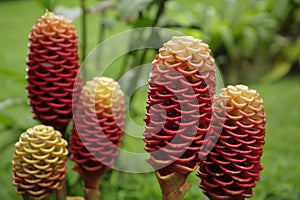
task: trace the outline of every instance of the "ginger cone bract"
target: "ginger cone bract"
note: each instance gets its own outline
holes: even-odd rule
[[[207,44],[203,43],[201,40],[186,36],[174,37],[169,41],[163,45],[153,63],[149,81],[149,85],[146,117],[145,119],[146,125],[144,134],[145,148],[150,154],[148,161],[156,171],[157,177],[160,183],[163,195],[163,199],[181,199],[189,186],[185,184],[185,180],[191,171],[195,171],[199,163],[198,154],[201,148],[208,130],[211,119],[211,114],[212,96],[214,95],[216,82],[215,77],[214,60],[210,55],[210,50]],[[184,189],[184,192],[177,192]]]
[[[123,92],[122,92],[118,83],[111,78],[103,77],[96,77],[92,80],[87,82],[84,86],[74,113],[74,123],[72,131],[70,151],[72,155],[72,160],[78,165],[74,168],[81,174],[85,182],[85,187],[88,188],[97,189],[100,177],[105,171],[105,170],[113,167],[116,158],[118,154],[118,149],[122,137],[125,114],[125,105]]]
[[[252,189],[256,184],[259,179],[260,172],[263,168],[260,160],[263,150],[265,131],[265,124],[266,122],[263,101],[258,93],[244,85],[239,85],[233,86],[231,85],[226,88],[222,89],[220,95],[215,99],[214,110],[223,110],[226,115],[217,115],[223,112],[214,112],[215,117],[219,119],[219,123],[214,124],[210,133],[213,135],[222,129],[218,142],[214,146],[211,152],[207,155],[205,160],[200,164],[200,168],[197,174],[201,179],[200,187],[210,199],[219,200],[241,200],[245,198],[249,198],[254,194]]]
[[[57,16],[50,12],[46,12],[37,22],[33,27],[29,39],[29,50],[27,64],[27,84],[28,95],[34,116],[34,118],[46,125],[52,126],[63,134],[68,124],[72,117],[72,95],[75,81],[79,70],[77,37],[75,28],[70,21],[61,16]]]
[[[48,126],[38,125],[28,129],[27,131],[21,134],[19,141],[15,145],[16,150],[15,151],[13,161],[12,160],[13,166],[14,180],[13,184],[17,187],[17,193],[21,195],[26,199],[46,199],[51,195],[52,191],[61,187],[61,185],[65,178],[66,162],[68,151],[66,147],[68,143],[62,137],[61,133]]]

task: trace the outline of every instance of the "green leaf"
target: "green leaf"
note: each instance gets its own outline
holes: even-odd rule
[[[4,126],[4,127],[9,125],[13,123],[13,119],[12,119],[5,114],[0,113],[0,121],[1,127]]]
[[[191,36],[195,38],[203,39],[202,36],[201,31],[199,30],[188,28],[185,30],[185,35],[187,35]]]
[[[293,62],[297,61],[300,57],[300,39],[299,37],[296,41],[290,44],[286,45],[284,49],[284,54],[285,52],[286,56],[289,60],[289,61]]]
[[[118,7],[119,13],[121,17],[121,18],[125,19],[129,19],[129,22],[133,15],[134,15],[141,11],[143,11],[149,5],[154,1],[152,0],[121,0],[117,7]]]
[[[11,145],[15,145],[14,144],[16,141],[16,137],[17,139],[16,135],[9,134],[9,132],[4,130],[1,130],[2,133],[3,131],[5,132],[1,134],[0,146],[0,150],[2,151]]]
[[[11,106],[23,104],[24,102],[24,100],[22,99],[16,98],[14,99],[7,99],[4,101],[0,102],[0,110],[4,109]]]
[[[257,42],[257,38],[256,33],[254,29],[250,27],[246,27],[243,32],[243,37],[241,42],[242,46],[243,52],[247,58],[248,57],[252,54],[252,53],[256,46]]]
[[[53,11],[57,4],[58,4],[59,0],[36,0],[40,5],[41,6],[45,9],[48,9],[49,11]]]
[[[290,10],[289,5],[289,1],[277,0],[275,1],[277,2],[273,3],[273,8],[272,12],[278,19],[283,21],[289,13]]]
[[[25,77],[25,70],[23,71],[18,71],[15,69],[14,68],[0,67],[0,84],[2,80],[3,81],[7,82],[5,81],[10,80],[12,79],[18,82],[18,83],[22,83],[22,84],[26,82]]]
[[[230,57],[234,57],[235,51],[234,37],[232,33],[232,32],[228,26],[222,26],[220,29],[220,36]]]
[[[149,27],[151,26],[153,22],[152,21],[151,19],[147,17],[142,17],[144,18],[139,18],[132,23],[133,28]]]
[[[16,71],[16,70],[5,67],[0,67],[0,72],[2,75],[11,76],[18,76],[21,74]]]
[[[286,61],[283,61],[276,63],[273,69],[262,78],[263,82],[273,82],[282,78],[286,75],[287,75],[289,71],[290,71],[292,66],[291,62]]]
[[[78,173],[76,171],[72,170],[67,170],[67,177],[68,185],[74,187],[77,183],[78,185],[78,181],[80,177]],[[74,162],[69,159],[67,159],[67,165],[69,169],[73,169],[74,165],[75,165]]]

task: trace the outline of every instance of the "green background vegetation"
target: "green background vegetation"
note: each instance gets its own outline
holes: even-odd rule
[[[300,169],[299,164],[300,156],[300,149],[298,145],[300,138],[300,107],[299,103],[300,95],[299,85],[300,31],[300,2],[296,0],[259,0],[255,1],[245,0],[227,0],[215,1],[205,0],[199,1],[195,0],[187,1],[180,0],[168,1],[164,4],[164,13],[157,12],[161,0],[123,0],[115,2],[118,8],[99,14],[87,14],[87,53],[91,50],[102,40],[122,31],[138,27],[155,26],[171,28],[202,39],[209,44],[217,63],[221,70],[226,84],[244,83],[258,90],[264,100],[267,117],[267,130],[265,150],[262,160],[264,169],[261,174],[261,179],[257,185],[253,199],[258,200],[300,200]],[[26,64],[28,37],[31,28],[44,12],[43,1],[20,0],[18,1],[0,1],[0,84],[2,89],[0,95],[0,199],[22,199],[15,192],[12,182],[11,161],[14,150],[14,144],[23,131],[37,123],[32,120],[31,108],[27,105],[26,86]],[[153,173],[137,174],[132,174],[116,171],[112,171],[104,176],[100,187],[103,199],[124,200],[151,200],[160,199],[160,191],[159,186]],[[130,69],[123,69],[121,64],[125,62],[129,66],[134,66],[141,62],[150,63],[157,50],[148,51],[145,58],[141,59],[143,52],[138,51],[126,56],[115,63],[118,73],[115,78]],[[141,88],[131,103],[131,114],[138,124],[142,124],[145,110],[146,88]],[[73,163],[68,160],[68,183],[69,195],[81,195],[82,182],[78,181],[78,175],[71,170]],[[193,186],[184,199],[207,199],[198,187],[199,179],[192,173],[188,180]],[[143,144],[141,139],[131,138],[125,135],[123,143],[124,148],[136,152],[143,152]],[[79,7],[79,1],[70,0],[58,1],[58,6]],[[75,18],[74,23],[78,31],[80,45],[82,45],[81,20]],[[96,5],[99,1],[93,0],[86,0],[88,7]],[[155,21],[157,14],[160,20]]]

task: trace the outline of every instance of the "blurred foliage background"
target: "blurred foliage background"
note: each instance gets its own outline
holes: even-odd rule
[[[199,38],[209,44],[213,55],[220,70],[225,84],[233,84],[240,83],[247,84],[259,91],[264,99],[267,115],[267,142],[263,159],[264,170],[253,199],[292,200],[300,200],[300,179],[299,157],[300,151],[298,146],[300,127],[299,85],[300,61],[300,0],[222,0],[218,1],[204,0],[113,0],[109,1],[85,0],[0,0],[0,83],[2,90],[0,94],[0,167],[0,199],[21,199],[15,192],[12,182],[11,161],[15,143],[22,132],[38,122],[33,121],[30,108],[27,104],[25,75],[28,37],[31,28],[39,17],[43,15],[45,8],[72,19],[77,29],[79,38],[81,60],[101,42],[115,34],[135,28],[146,27],[163,27],[178,31],[184,34]],[[160,198],[160,192],[158,184],[153,173],[141,174],[131,174],[115,171],[106,174],[101,185],[101,191],[103,199],[130,200],[147,199],[151,200]],[[132,68],[145,63],[151,63],[158,49],[142,49],[130,52],[122,56],[113,63],[113,70],[104,73],[117,79]],[[130,101],[129,116],[142,126],[145,109],[147,86],[138,89]],[[73,163],[69,161],[68,187],[70,195],[81,195],[82,183],[79,179],[78,175],[71,170]],[[141,138],[134,138],[124,135],[123,147],[129,151],[143,152],[143,143]],[[206,199],[197,186],[199,179],[191,175],[189,180],[194,186],[184,199]],[[141,77],[138,70],[129,85],[134,88]],[[135,44],[137,38],[132,38],[131,45]],[[88,71],[89,67],[84,67],[82,71]],[[126,131],[134,131],[127,127]]]

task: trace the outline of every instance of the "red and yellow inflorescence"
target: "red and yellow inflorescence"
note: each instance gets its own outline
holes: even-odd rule
[[[27,88],[31,106],[34,114],[34,118],[46,125],[50,125],[63,134],[68,124],[72,117],[72,97],[76,78],[79,70],[78,57],[78,50],[77,37],[75,28],[70,21],[61,16],[57,16],[50,12],[46,12],[37,22],[33,27],[31,31],[27,64],[27,78],[28,84]],[[75,91],[75,94],[80,93]]]
[[[234,86],[230,85],[220,91],[222,92],[216,97],[213,108],[215,109],[214,117],[219,120],[214,121],[210,134],[214,135],[219,135],[219,139],[204,161],[200,164],[200,168],[197,174],[201,179],[200,187],[210,199],[235,200],[249,198],[254,194],[252,189],[256,184],[259,179],[260,172],[263,168],[260,160],[263,150],[265,131],[265,124],[266,122],[263,101],[258,93],[244,85],[238,85]]]
[[[216,82],[215,77],[214,60],[210,55],[210,50],[208,46],[200,40],[187,36],[174,36],[171,40],[164,44],[157,55],[153,63],[149,81],[149,86],[145,120],[146,124],[144,135],[144,140],[146,144],[145,148],[150,154],[148,161],[160,174],[164,176],[176,172],[183,174],[188,174],[196,169],[199,163],[197,156],[201,148],[211,120],[211,113],[212,97],[215,92],[215,86]]]
[[[115,159],[118,154],[118,149],[122,137],[125,115],[125,105],[123,92],[122,92],[118,83],[111,78],[103,77],[96,77],[92,80],[87,82],[83,87],[79,102],[74,113],[74,125],[72,131],[70,151],[72,155],[72,160],[77,163],[80,168],[88,172],[100,170],[103,166],[112,167],[114,164]]]

